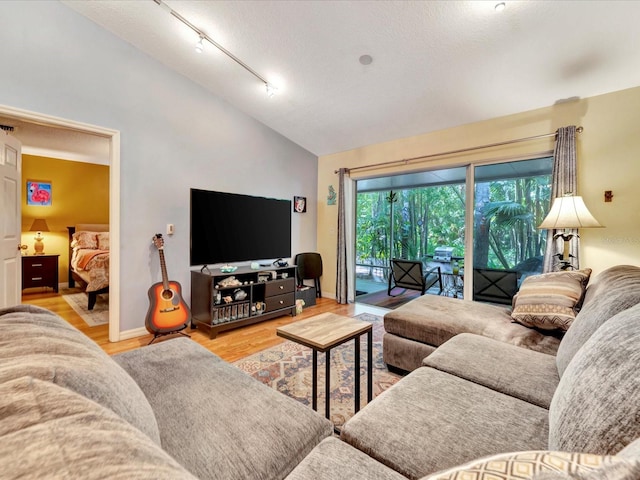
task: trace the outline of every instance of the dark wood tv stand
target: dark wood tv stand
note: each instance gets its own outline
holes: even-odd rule
[[[212,339],[220,332],[259,322],[287,314],[296,316],[295,299],[295,266],[279,267],[262,267],[258,271],[244,265],[233,272],[224,273],[219,269],[204,269],[204,271],[191,271],[191,296],[192,328],[205,328]],[[230,277],[235,277],[241,285],[222,287],[219,283]],[[240,290],[246,293],[243,299],[242,294],[236,295]]]

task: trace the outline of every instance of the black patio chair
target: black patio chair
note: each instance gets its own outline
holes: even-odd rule
[[[440,266],[436,266],[425,270],[423,263],[419,261],[400,259],[392,259],[388,285],[388,296],[396,296],[391,294],[392,289],[397,287],[405,289],[420,291],[422,296],[429,289],[439,283],[439,295],[443,289],[442,276]]]
[[[510,305],[514,296],[518,290],[518,282],[519,272],[515,270],[507,270],[483,268],[473,268],[473,300]]]

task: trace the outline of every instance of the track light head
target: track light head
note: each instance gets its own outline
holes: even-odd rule
[[[273,85],[267,82],[266,81],[265,86],[267,95],[271,98],[275,96],[277,92],[277,88]]]
[[[267,94],[272,98],[277,92],[277,88],[269,83],[268,83],[266,79],[237,57],[197,27],[184,17],[170,7],[162,0],[152,0],[169,14],[194,32],[194,33],[200,37],[195,46],[196,53],[202,53],[204,50],[204,40],[208,41],[208,44],[216,48],[247,71],[265,85]]]
[[[203,38],[201,35],[198,41],[195,46],[195,51],[198,53],[202,53],[204,49]]]

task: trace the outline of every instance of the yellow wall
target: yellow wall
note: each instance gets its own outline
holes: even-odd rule
[[[59,254],[59,280],[62,284],[68,280],[68,232],[66,227],[81,223],[109,223],[109,166],[70,161],[27,155],[22,155],[22,243],[28,246],[27,254],[34,254],[34,232],[28,231],[35,218],[45,218],[51,232],[43,233],[44,253]],[[27,180],[46,181],[52,183],[52,206],[27,206]]]
[[[554,132],[557,128],[570,125],[583,126],[584,130],[578,137],[578,194],[582,196],[591,212],[605,228],[581,230],[581,266],[593,268],[595,274],[614,264],[629,264],[640,265],[640,154],[640,107],[640,87],[560,104],[545,108],[360,148],[319,158],[318,191],[318,250],[323,257],[324,271],[321,289],[329,295],[335,294],[336,236],[337,206],[327,206],[327,192],[330,184],[338,191],[338,177],[333,171],[341,167],[350,168],[506,141]],[[553,151],[553,137],[546,139],[476,151],[471,154],[453,156],[405,166],[353,172],[351,177],[355,179],[409,171],[432,169],[445,165],[462,165],[477,161],[527,157]],[[604,190],[613,190],[613,203],[604,203]]]

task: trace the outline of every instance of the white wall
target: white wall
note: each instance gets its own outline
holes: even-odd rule
[[[120,331],[142,327],[148,304],[147,290],[151,284],[160,280],[158,255],[150,240],[155,232],[164,232],[167,223],[175,224],[176,234],[164,240],[169,278],[181,283],[186,299],[190,303],[189,234],[189,191],[191,187],[289,199],[298,194],[308,198],[307,214],[293,214],[292,254],[316,249],[317,157],[178,74],[173,72],[60,3],[51,1],[1,1],[0,6],[0,36],[3,46],[0,50],[0,104],[118,130],[121,134],[121,292]]]

